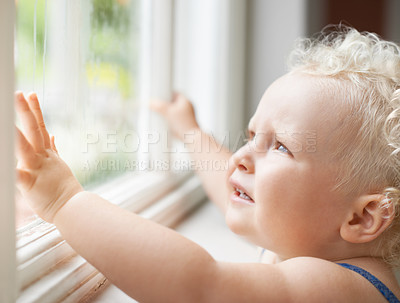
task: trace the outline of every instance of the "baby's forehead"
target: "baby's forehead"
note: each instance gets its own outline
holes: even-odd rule
[[[336,79],[324,76],[318,76],[297,72],[291,72],[276,80],[265,92],[259,103],[257,110],[250,121],[249,126],[265,121],[273,117],[284,120],[289,117],[293,119],[297,119],[308,120],[317,122],[321,120],[325,121],[330,118],[338,118],[348,115],[352,110],[347,99],[349,95],[349,85]]]
[[[328,150],[334,148],[339,144],[343,144],[343,140],[350,134],[357,130],[355,116],[357,112],[349,99],[351,87],[348,83],[332,78],[319,76],[310,75],[302,73],[289,73],[276,81],[267,89],[260,102],[256,112],[249,122],[249,130],[256,132],[262,132],[271,131],[277,133],[287,134],[301,138],[306,139],[308,134],[314,134],[317,138],[320,147]]]

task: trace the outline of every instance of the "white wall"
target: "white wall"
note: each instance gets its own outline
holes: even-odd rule
[[[396,43],[400,43],[400,16],[399,18],[400,12],[400,1],[396,0],[388,0],[387,11],[386,10],[387,18],[385,18],[386,22],[385,26],[388,33],[388,39],[395,41]]]
[[[248,0],[248,13],[247,17],[248,23],[247,58],[247,67],[246,116],[247,122],[254,113],[257,105],[265,90],[274,80],[285,73],[286,69],[286,58],[293,45],[295,39],[306,34],[306,0],[282,0],[278,1],[266,0]]]

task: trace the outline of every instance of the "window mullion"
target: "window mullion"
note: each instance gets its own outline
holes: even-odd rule
[[[216,100],[219,100],[216,110],[218,119],[217,120],[216,131],[219,136],[224,137],[227,129],[231,134],[238,135],[245,127],[242,117],[244,110],[244,92],[245,74],[246,20],[246,9],[247,5],[245,1],[231,0],[224,0],[218,2],[217,6],[220,13],[218,37],[218,44],[216,44],[217,80],[219,86],[216,90]],[[234,139],[228,147],[232,148],[236,148]]]
[[[170,100],[172,93],[172,64],[173,30],[173,22],[174,0],[168,0],[160,1],[152,0],[152,35],[151,52],[152,56],[151,73],[151,90],[150,94],[152,98],[157,98],[166,100]],[[157,131],[158,143],[150,146],[150,159],[155,165],[154,161],[158,161],[158,163],[169,163],[170,157],[167,135],[168,135],[166,122],[158,116],[154,115],[150,119],[151,129]]]
[[[2,247],[0,251],[0,302],[14,302],[17,290],[16,282],[15,229],[15,212],[14,195],[15,191],[14,176],[14,166],[15,162],[14,153],[14,109],[13,105],[14,75],[14,18],[15,12],[14,1],[0,1],[0,36],[2,40],[2,46],[0,49],[0,105],[0,140],[2,146],[0,150],[0,239]]]

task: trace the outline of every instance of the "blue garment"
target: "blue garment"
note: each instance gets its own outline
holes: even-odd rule
[[[400,303],[399,299],[395,296],[391,290],[377,278],[373,275],[367,271],[359,267],[346,263],[336,263],[339,265],[346,268],[351,270],[359,274],[365,278],[379,290],[382,295],[386,298],[389,303]]]

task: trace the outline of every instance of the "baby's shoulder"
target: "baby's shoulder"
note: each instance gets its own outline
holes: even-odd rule
[[[309,257],[297,257],[275,264],[245,263],[235,263],[217,262],[212,272],[206,276],[207,285],[206,289],[207,299],[203,302],[241,302],[245,301],[254,302],[341,302],[384,303],[388,301],[368,280],[358,273],[333,262],[321,259]],[[400,292],[396,280],[391,271],[381,263],[368,262],[368,260],[344,260],[350,263],[364,269],[374,275],[386,285],[399,298]]]
[[[359,274],[333,262],[321,259],[309,257],[298,257],[287,260],[276,265],[286,275],[288,275],[287,283],[292,284],[288,286],[298,299],[308,297],[308,302],[387,302],[382,295],[369,281]]]

